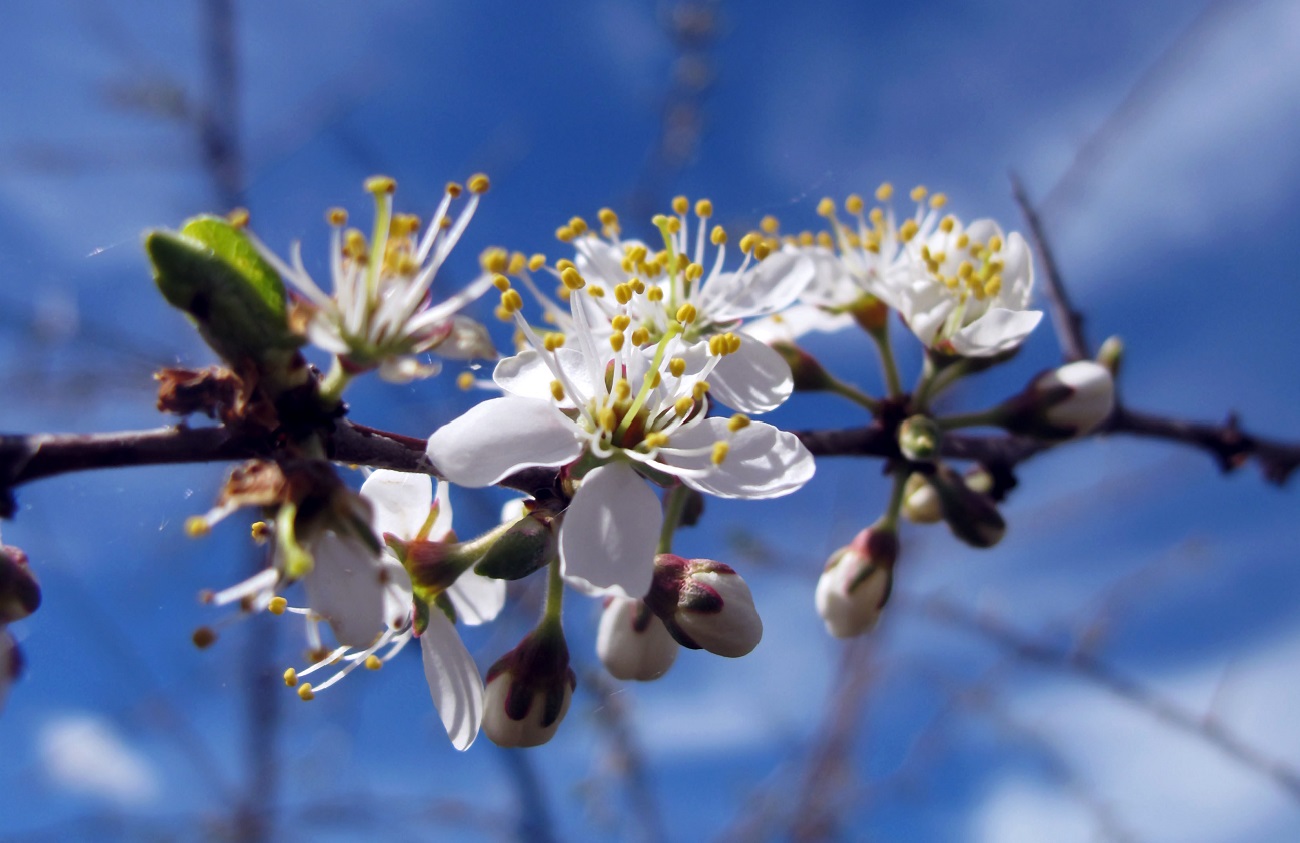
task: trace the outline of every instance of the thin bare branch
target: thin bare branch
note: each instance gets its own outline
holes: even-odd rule
[[[1055,330],[1066,361],[1070,362],[1092,358],[1083,328],[1084,319],[1081,313],[1073,308],[1047,238],[1044,234],[1040,217],[1030,202],[1018,177],[1013,172],[1010,176],[1013,196],[1025,219],[1033,246],[1038,253],[1044,269],[1044,285]]]

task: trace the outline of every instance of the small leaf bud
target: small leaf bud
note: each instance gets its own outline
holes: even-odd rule
[[[906,459],[916,462],[929,462],[937,458],[942,440],[942,432],[935,420],[923,415],[915,415],[903,420],[898,431],[898,439],[900,450]]]

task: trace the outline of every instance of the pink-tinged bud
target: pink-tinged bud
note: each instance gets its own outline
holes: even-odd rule
[[[940,463],[930,481],[938,496],[942,516],[955,536],[970,545],[981,548],[996,546],[1005,533],[1006,525],[993,500],[989,496],[973,490],[961,475],[947,465]]]
[[[730,566],[712,560],[702,559],[689,560],[670,554],[661,554],[656,557],[654,578],[646,602],[678,643],[690,649],[704,649],[717,655],[734,658],[746,655],[754,649],[762,638],[762,622],[754,606],[752,595],[746,583]]]
[[[576,675],[569,665],[568,649],[561,630],[543,625],[523,639],[519,645],[496,662],[488,671],[482,728],[490,740],[503,747],[532,747],[546,743],[552,738],[568,710],[576,683]]]
[[[665,674],[675,661],[680,646],[668,632],[663,623],[650,609],[643,600],[618,597],[607,598],[600,622],[596,644],[597,654],[610,675],[622,680],[648,681],[656,679]]]
[[[1026,390],[1005,405],[1009,411],[1003,426],[1010,431],[1043,439],[1060,440],[1086,435],[1108,419],[1116,406],[1112,373],[1100,363],[1084,360],[1074,362],[1038,375]]]
[[[832,554],[818,582],[815,593],[816,608],[830,634],[839,638],[853,637],[869,631],[876,625],[892,590],[893,568],[898,556],[899,544],[896,531],[877,527],[865,528],[846,546]]]
[[[13,546],[0,546],[0,625],[23,619],[36,611],[41,602],[41,592],[38,584],[30,569],[26,555],[21,549]]]

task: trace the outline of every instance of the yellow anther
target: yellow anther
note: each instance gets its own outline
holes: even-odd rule
[[[690,413],[694,406],[694,400],[689,396],[683,396],[674,401],[674,409],[677,415],[684,417]]]
[[[757,234],[752,232],[744,235],[740,241],[740,249],[744,252],[750,252],[753,248],[755,244],[761,240],[760,236]]]
[[[500,291],[504,292],[511,289],[511,283],[507,277],[497,273],[492,280],[493,285]]]
[[[997,252],[1002,250],[1003,246],[1003,239],[999,236],[995,235],[989,240],[988,247],[991,252]]]
[[[580,273],[571,265],[562,270],[560,275],[562,283],[568,288],[573,290],[582,289],[586,284]]]
[[[192,538],[196,538],[208,535],[211,531],[211,527],[207,520],[201,516],[190,516],[185,523],[185,532],[188,537]]]
[[[728,332],[724,336],[727,342],[728,353],[734,353],[738,351],[741,346],[742,342],[741,338],[736,334]]]
[[[633,293],[632,287],[626,283],[619,283],[614,288],[614,294],[616,301],[620,304],[625,304],[629,303],[632,297]]]
[[[675,317],[678,322],[685,324],[690,324],[697,318],[697,311],[694,305],[689,302],[685,302],[676,311]]]
[[[522,252],[515,252],[511,254],[508,266],[506,270],[507,274],[516,276],[522,273],[526,267],[527,263],[527,258]]]
[[[598,412],[597,417],[598,422],[603,430],[612,433],[616,429],[618,422],[617,415],[612,407],[605,407]]]
[[[540,253],[535,253],[528,259],[528,269],[533,272],[540,270],[546,264],[546,258],[544,254]]]
[[[298,688],[297,693],[301,700],[308,701],[314,699],[314,694],[311,683],[302,683]]]
[[[704,269],[702,265],[695,263],[689,263],[685,269],[685,275],[688,280],[693,281],[701,277],[704,273]]]
[[[973,264],[969,261],[964,260],[959,263],[957,271],[957,276],[963,280],[970,278],[974,271]]]
[[[772,247],[768,241],[760,241],[754,245],[753,253],[755,258],[760,261],[766,259],[770,254],[772,250]]]
[[[448,182],[445,187],[445,193],[452,198],[456,198],[460,196],[463,191],[463,187],[457,182]]]
[[[638,327],[631,333],[631,342],[637,346],[645,346],[649,341],[649,331],[644,327]]]
[[[333,207],[328,210],[326,217],[328,222],[331,226],[340,227],[346,225],[348,217],[346,210],[339,207]]]
[[[546,334],[543,340],[543,345],[546,351],[553,352],[564,346],[566,338],[563,333],[556,332],[552,332]]]
[[[1002,275],[995,275],[983,285],[983,292],[988,296],[992,297],[999,294],[1002,286]]]
[[[254,521],[250,528],[250,533],[252,538],[256,543],[261,544],[266,542],[270,536],[270,529],[265,521]]]
[[[669,444],[669,436],[660,432],[651,432],[644,437],[642,443],[647,451],[664,447]]]
[[[829,249],[833,248],[834,243],[832,237],[829,232],[821,231],[816,236],[816,242],[818,246]]]
[[[192,641],[195,646],[200,649],[205,649],[213,644],[217,639],[217,634],[212,628],[204,626],[196,629],[192,635]]]
[[[850,194],[845,201],[845,208],[847,212],[854,214],[860,214],[864,210],[865,204],[861,196],[857,194]]]
[[[283,676],[284,684],[288,687],[295,687],[298,682],[297,671],[293,668],[289,668],[284,671]]]
[[[268,603],[267,609],[271,614],[279,616],[283,614],[287,608],[287,600],[281,596],[275,596]]]
[[[874,195],[877,201],[884,202],[889,201],[892,197],[894,190],[892,184],[888,182],[883,182],[876,190]]]
[[[682,358],[678,357],[674,357],[669,360],[668,368],[670,373],[675,377],[680,378],[684,373],[686,366],[686,361]]]
[[[928,190],[922,185],[918,185],[911,190],[910,195],[911,199],[916,202],[922,202],[928,194]]]
[[[556,270],[562,273],[567,269],[576,269],[575,264],[570,260],[564,258],[557,260],[556,266]]]
[[[737,413],[730,418],[728,422],[728,430],[733,433],[737,432],[747,427],[750,423],[749,417],[743,414]]]
[[[760,220],[760,229],[764,232],[770,234],[774,234],[778,232],[780,227],[779,221],[775,216],[767,215]]]
[[[946,194],[940,192],[934,194],[930,197],[929,204],[931,208],[938,209],[945,207],[948,201]]]
[[[721,355],[722,353],[720,346],[720,336],[714,336],[709,338],[708,343],[708,349],[710,354],[715,355]]]
[[[501,293],[501,307],[508,313],[512,314],[522,309],[523,305],[523,301],[521,296],[517,290],[512,289],[508,289]]]
[[[681,222],[679,218],[675,217],[669,217],[665,225],[665,228],[669,234],[677,234],[681,229]]]
[[[625,335],[621,333],[614,333],[609,338],[609,343],[612,349],[616,352],[621,351],[626,341]]]
[[[943,218],[940,223],[940,229],[945,233],[950,233],[954,230],[956,222],[955,218],[950,215]]]
[[[485,271],[497,273],[503,273],[508,267],[508,255],[506,251],[499,247],[489,247],[482,252],[480,256],[480,264]]]
[[[371,654],[364,660],[364,666],[371,671],[378,670],[383,666],[383,661],[378,656]]]
[[[611,319],[611,325],[615,331],[621,332],[626,330],[629,327],[631,320],[626,314],[618,314]],[[625,285],[620,285],[621,287]],[[616,288],[617,293],[618,288]]]
[[[476,194],[482,194],[488,191],[490,185],[490,181],[487,175],[482,173],[478,173],[471,176],[468,180],[467,184],[470,191]]]
[[[238,207],[231,210],[226,216],[226,221],[233,227],[237,229],[243,229],[247,227],[250,217],[249,211],[246,208]]]
[[[364,184],[365,190],[376,195],[383,194],[391,194],[395,192],[396,187],[396,183],[394,179],[390,177],[377,175],[367,179]]]
[[[660,371],[656,370],[647,376],[649,379],[649,388],[654,389],[659,387],[662,382],[662,376]]]
[[[640,279],[634,278],[630,283],[631,288],[633,289],[634,293],[639,295],[646,293],[646,285]]]
[[[600,298],[604,297],[606,292],[602,286],[597,285],[593,285],[588,288],[588,293],[595,298]]]
[[[568,221],[568,226],[573,232],[575,236],[580,236],[588,230],[588,226],[586,222],[582,217],[574,216]]]
[[[702,219],[707,219],[713,215],[713,206],[711,201],[707,199],[700,199],[695,204],[695,212],[697,216]]]
[[[711,231],[710,238],[712,244],[716,246],[724,245],[727,241],[727,235],[725,229],[720,225],[715,225]]]
[[[643,262],[647,255],[647,248],[643,245],[637,245],[627,249],[625,254],[628,259],[635,263]]]
[[[474,387],[476,378],[473,373],[469,371],[463,371],[457,376],[456,383],[459,389],[463,391],[468,391]]]
[[[834,200],[829,197],[824,197],[819,203],[816,210],[817,214],[824,217],[830,217],[834,216],[836,208]]]
[[[715,465],[721,465],[726,458],[729,452],[729,444],[726,442],[715,442],[712,449],[711,462]]]
[[[509,322],[513,319],[511,311],[508,310],[501,306],[497,306],[493,312],[495,317],[499,320],[505,322]]]
[[[557,402],[563,401],[565,398],[565,392],[562,383],[557,380],[552,380],[550,384],[550,393]]]
[[[692,392],[695,399],[698,400],[702,399],[709,390],[710,386],[707,381],[698,381],[693,387]]]
[[[598,210],[598,218],[602,225],[609,227],[617,226],[618,222],[618,216],[612,209],[605,207]]]
[[[956,242],[957,247],[962,249],[967,248],[970,242],[968,233],[961,233]]]
[[[664,297],[664,292],[662,288],[656,286],[648,289],[646,293],[647,298],[649,301],[656,302],[661,301]]]
[[[619,401],[626,401],[631,395],[631,386],[626,378],[620,378],[613,384],[612,395]]]
[[[569,243],[574,239],[575,234],[571,228],[568,225],[557,228],[555,234],[556,238],[562,242]]]
[[[918,231],[918,226],[915,220],[909,219],[900,227],[899,234],[899,238],[904,242],[910,242],[916,235]]]
[[[687,197],[679,195],[673,198],[672,203],[673,211],[678,214],[685,214],[689,209],[690,204]]]

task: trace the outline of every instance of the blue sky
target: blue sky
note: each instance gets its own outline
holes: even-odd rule
[[[814,224],[816,200],[893,183],[946,190],[957,213],[1019,226],[1006,175],[1014,168],[1035,198],[1046,195],[1095,131],[1117,116],[1045,216],[1063,270],[1096,340],[1119,333],[1128,350],[1121,387],[1134,407],[1214,420],[1235,409],[1260,434],[1300,437],[1295,321],[1300,309],[1300,13],[1292,2],[1051,4],[1012,0],[974,4],[722,3],[698,148],[656,188],[659,205],[678,192],[712,197],[722,220],[740,226],[773,212],[794,229]],[[905,532],[897,602],[869,651],[875,677],[851,739],[841,838],[1040,840],[1294,840],[1300,809],[1267,779],[1074,676],[1016,663],[971,631],[936,622],[924,608],[935,595],[1063,645],[1087,631],[1105,660],[1191,711],[1211,713],[1258,751],[1300,767],[1298,553],[1296,490],[1269,488],[1251,467],[1225,480],[1200,453],[1120,438],[1071,446],[1024,467],[1000,547],[974,552],[935,529]],[[453,260],[451,277],[468,278],[478,251],[491,243],[555,254],[554,226],[607,204],[623,211],[656,142],[675,53],[656,3],[287,3],[238,6],[248,207],[264,241],[322,255],[324,208],[339,203],[364,216],[363,177],[381,171],[399,179],[398,206],[427,214],[446,182],[485,168],[494,185]],[[31,556],[45,588],[41,612],[14,628],[30,664],[0,719],[0,836],[110,837],[103,817],[123,819],[122,840],[156,828],[194,837],[229,810],[221,789],[243,783],[244,648],[253,626],[231,627],[213,650],[195,652],[188,633],[215,617],[194,595],[234,581],[252,562],[237,524],[197,544],[182,535],[184,517],[209,507],[223,469],[210,466],[105,472],[45,481],[20,490],[20,516],[0,529]],[[177,4],[53,2],[12,8],[0,45],[0,106],[0,249],[10,268],[0,283],[0,431],[83,430],[156,427],[149,370],[171,362],[205,365],[209,356],[184,321],[151,292],[139,232],[217,208],[191,132],[181,122],[122,104],[140,93],[202,95],[201,15]],[[886,493],[875,464],[823,461],[810,488],[783,502],[711,505],[703,527],[681,534],[684,552],[734,561],[751,582],[767,628],[763,645],[738,662],[686,653],[663,681],[618,691],[670,839],[720,835],[760,804],[786,805],[822,719],[844,645],[826,639],[810,598],[824,556],[876,516]],[[448,840],[510,835],[519,809],[518,766],[484,741],[462,756],[446,745],[413,655],[375,676],[355,676],[306,707],[277,687],[280,835],[350,840],[376,829],[407,837],[444,822]],[[555,743],[529,754],[560,838],[648,839],[625,811],[607,740],[582,693]],[[446,378],[408,388],[363,383],[351,395],[358,420],[422,436],[469,404]],[[953,396],[954,408],[989,404],[1058,358],[1046,323],[1004,373],[989,373]],[[877,367],[867,342],[816,339],[812,348],[845,377],[878,389]],[[483,668],[517,641],[533,611],[524,592],[510,620],[469,639]],[[856,424],[853,408],[809,398],[772,416],[790,426]],[[571,601],[571,649],[592,669],[595,607]],[[462,533],[486,526],[501,496],[459,494]],[[279,667],[299,660],[298,629],[280,623],[275,641],[259,638]]]

